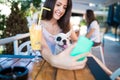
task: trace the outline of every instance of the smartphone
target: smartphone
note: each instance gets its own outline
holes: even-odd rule
[[[83,54],[90,51],[93,45],[93,41],[84,36],[80,36],[75,47],[75,49],[74,47],[70,54],[72,56],[76,56],[80,54]],[[81,61],[85,59],[85,57],[83,57],[78,60],[79,61]]]

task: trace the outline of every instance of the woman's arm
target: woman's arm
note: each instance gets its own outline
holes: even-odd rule
[[[70,56],[71,49],[72,50],[75,46],[77,44],[74,44],[69,47],[57,55],[53,55],[51,51],[47,45],[46,41],[45,40],[43,36],[42,41],[42,48],[41,53],[44,59],[53,66],[59,68],[71,70],[74,70],[83,68],[83,65],[86,63],[87,59],[83,60],[85,61],[78,62],[77,60],[82,57],[80,56],[82,55],[74,56],[76,57]]]
[[[46,42],[43,36],[42,37],[41,50],[42,57],[48,62],[51,63],[51,57],[53,56],[51,51]]]
[[[91,30],[86,34],[87,39],[88,37],[89,39],[94,32],[96,30],[93,28],[89,29]]]
[[[75,32],[73,30],[71,33],[71,36],[70,36],[73,42],[75,42],[79,39],[78,38]]]
[[[78,36],[77,35],[73,29],[71,25],[71,31],[72,29],[71,34],[70,38],[71,38],[73,42],[76,42],[78,40]]]

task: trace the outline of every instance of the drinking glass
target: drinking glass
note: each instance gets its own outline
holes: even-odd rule
[[[32,61],[36,62],[40,62],[39,61],[40,58],[38,57],[40,53],[41,47],[41,35],[42,37],[41,33],[42,35],[41,26],[42,25],[32,24],[33,25],[29,28],[30,34],[31,45],[33,52],[35,56],[36,57],[32,59]]]
[[[30,32],[31,48],[32,47],[34,54],[35,52],[35,57],[33,61],[38,62],[39,59],[38,54],[38,53],[41,49],[41,40],[42,36],[41,38],[42,34],[41,23],[42,14],[43,10],[52,11],[50,9],[45,7],[41,7],[40,13],[38,15],[38,22],[36,24],[32,24],[32,25],[29,30]]]

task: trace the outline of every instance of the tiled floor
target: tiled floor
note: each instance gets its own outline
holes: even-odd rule
[[[105,41],[104,50],[105,59],[107,67],[111,69],[113,71],[117,69],[118,68],[120,68],[120,42],[119,41],[115,41],[115,39],[113,35],[109,33],[105,35]],[[113,38],[113,40],[108,38],[106,38],[108,36],[112,38]]]
[[[115,40],[114,35],[110,33],[108,33],[104,35],[104,42],[105,40],[104,45],[104,54],[106,65],[110,70],[114,71],[118,68],[120,68],[120,42],[116,41]],[[95,54],[96,56],[100,56],[99,52],[96,52]]]

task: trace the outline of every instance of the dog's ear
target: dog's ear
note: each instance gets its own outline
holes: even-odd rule
[[[66,33],[67,37],[71,37],[70,36],[72,32],[72,29],[70,29],[70,31]]]

